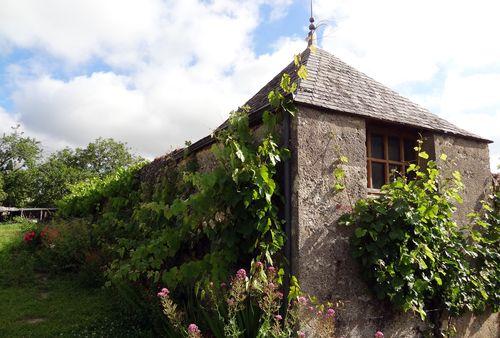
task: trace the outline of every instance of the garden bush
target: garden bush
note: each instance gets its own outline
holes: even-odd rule
[[[253,258],[272,266],[282,263],[281,251],[285,238],[278,210],[281,198],[275,177],[279,163],[289,156],[288,150],[280,146],[279,123],[285,114],[294,114],[295,110],[291,96],[297,87],[290,74],[283,74],[279,88],[269,93],[270,110],[263,113],[261,126],[258,138],[249,123],[248,106],[231,113],[225,129],[218,130],[214,136],[216,141],[212,149],[214,161],[210,169],[200,170],[195,155],[187,154],[181,162],[171,156],[163,159],[163,169],[148,177],[148,169],[137,165],[117,172],[103,179],[96,179],[76,185],[69,194],[58,203],[58,215],[65,221],[74,218],[85,219],[89,233],[90,253],[99,252],[106,269],[107,284],[122,290],[126,298],[141,308],[144,301],[155,295],[160,285],[167,285],[180,303],[193,310],[186,311],[194,316],[200,310],[199,295],[193,292],[196,285],[209,281],[219,284],[238,266],[248,266]],[[298,55],[295,59],[296,73],[293,78],[305,77],[306,71]],[[81,259],[80,248],[72,248],[78,252],[67,255],[74,261]],[[167,320],[153,325],[167,329],[171,327]],[[155,310],[146,308],[144,312],[154,317]],[[209,316],[202,319],[202,324],[211,321]]]
[[[471,214],[472,219],[469,225],[459,226],[453,218],[457,203],[461,203],[460,192],[463,186],[460,175],[456,170],[450,178],[443,177],[435,161],[429,160],[424,164],[410,164],[407,174],[415,177],[411,179],[401,176],[382,188],[380,197],[358,200],[352,213],[344,216],[341,223],[355,226],[354,234],[351,241],[353,254],[360,264],[362,273],[369,286],[380,299],[387,299],[399,309],[416,311],[424,320],[430,312],[436,321],[444,311],[456,316],[466,311],[483,311],[489,305],[497,312],[500,273],[499,248],[498,191],[494,198],[494,208],[485,203],[484,213]],[[421,140],[416,148],[420,162],[429,157],[420,147]],[[441,155],[441,160],[446,161],[446,155]]]

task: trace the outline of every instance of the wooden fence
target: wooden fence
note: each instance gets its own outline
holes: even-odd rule
[[[8,207],[4,207],[0,206],[0,221],[4,221],[13,217],[18,216],[25,217],[31,219],[35,219],[41,221],[47,220],[54,214],[57,209],[55,208],[24,208]]]

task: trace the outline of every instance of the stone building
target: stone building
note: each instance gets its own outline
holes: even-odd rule
[[[441,153],[448,154],[448,160],[444,163],[445,173],[457,170],[461,172],[465,186],[464,201],[457,214],[458,221],[464,221],[466,213],[477,209],[491,184],[488,145],[491,141],[457,127],[407,99],[323,50],[317,48],[303,52],[302,59],[308,71],[307,79],[299,81],[297,90],[293,98],[299,110],[295,118],[286,118],[283,122],[283,141],[292,152],[291,159],[284,165],[282,184],[286,199],[284,214],[289,238],[287,251],[291,264],[291,273],[298,277],[303,290],[317,296],[321,299],[339,301],[343,304],[338,312],[338,335],[345,337],[371,337],[377,328],[383,328],[386,337],[418,337],[426,327],[416,316],[393,313],[370,294],[366,284],[361,280],[358,268],[349,253],[349,240],[352,230],[337,226],[338,217],[350,209],[356,200],[376,193],[381,186],[389,181],[393,171],[403,172],[406,166],[415,159],[414,147],[419,136],[423,139],[425,148],[432,158],[439,159]],[[498,314],[478,316],[467,315],[458,321],[459,336],[482,337],[498,337]],[[251,107],[250,120],[257,128],[263,110],[269,108],[267,94],[278,86],[283,73],[294,74],[294,66],[292,62],[246,103]],[[346,189],[337,195],[332,189],[333,181],[332,169],[339,163],[340,156],[346,156],[349,161],[342,165],[346,173]],[[189,146],[189,151],[206,161],[209,145],[214,142],[210,135]]]

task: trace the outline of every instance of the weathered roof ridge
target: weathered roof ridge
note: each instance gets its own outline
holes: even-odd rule
[[[291,74],[293,80],[298,80],[298,88],[294,96],[296,102],[377,120],[445,133],[449,133],[479,140],[492,142],[486,139],[458,127],[417,104],[344,62],[327,51],[316,47],[312,52],[308,47],[302,54],[302,60],[307,69],[308,75],[304,80],[297,79],[294,69],[294,62],[290,63],[245,104],[250,106],[253,111],[267,105],[267,95],[269,91],[279,87],[281,76],[285,73]]]
[[[349,65],[325,50],[315,47],[313,52],[308,48],[301,53],[302,61],[306,66],[308,75],[306,79],[300,80],[296,75],[294,62],[291,62],[244,104],[244,106],[250,106],[250,118],[253,123],[257,122],[262,113],[268,106],[268,93],[272,90],[279,88],[282,75],[287,72],[294,81],[298,81],[298,88],[294,96],[296,102],[335,111],[364,117],[376,120],[444,133],[448,133],[491,143],[491,141],[460,128],[434,114],[360,71]],[[214,141],[211,134],[194,143],[186,150],[190,152],[205,147]],[[176,158],[181,158],[186,149],[180,148],[167,155]],[[227,125],[227,121],[217,128],[222,129]]]

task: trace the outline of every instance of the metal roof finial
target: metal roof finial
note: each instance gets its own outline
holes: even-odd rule
[[[316,29],[316,26],[314,25],[313,8],[313,1],[311,0],[310,3],[310,7],[311,13],[309,21],[310,23],[309,28],[308,39],[307,37],[308,43],[308,47],[312,46],[313,44],[314,37],[314,33]]]

